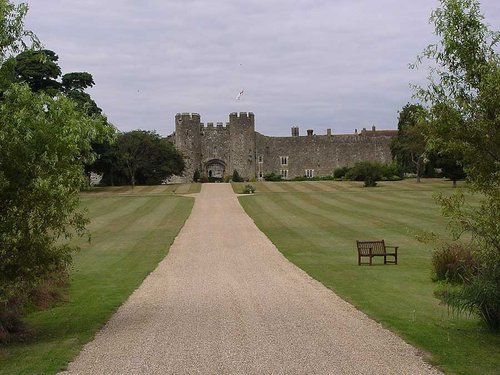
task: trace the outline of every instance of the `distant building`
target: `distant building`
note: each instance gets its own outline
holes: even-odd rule
[[[273,137],[263,135],[255,131],[255,118],[253,113],[241,113],[231,113],[227,124],[219,123],[201,123],[200,114],[188,113],[177,114],[175,118],[175,144],[184,156],[186,164],[184,175],[184,181],[192,181],[195,170],[208,177],[221,178],[236,171],[245,179],[262,178],[266,174],[273,172],[282,175],[286,180],[300,175],[309,177],[331,175],[335,168],[352,165],[359,161],[377,161],[390,164],[392,158],[389,146],[392,138],[397,135],[397,130],[366,130],[347,135],[334,135],[329,128],[326,135],[315,135],[312,129],[308,129],[306,135],[300,136],[298,127],[292,127],[290,137]]]

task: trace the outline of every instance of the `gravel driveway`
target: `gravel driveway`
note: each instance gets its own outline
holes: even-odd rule
[[[91,343],[87,344],[65,374],[297,374],[436,374],[440,373],[424,362],[417,350],[367,317],[285,259],[242,209],[229,184],[204,184],[189,218],[173,244],[168,255],[112,318]]]

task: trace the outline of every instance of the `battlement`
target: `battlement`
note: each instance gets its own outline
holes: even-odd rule
[[[185,120],[190,121],[200,121],[200,115],[197,113],[177,113],[175,117],[176,121],[180,121],[181,122]]]
[[[204,129],[227,129],[228,125],[229,127],[229,122],[226,122],[225,124],[222,122],[217,122],[215,128],[213,122],[207,122],[206,125],[204,123],[200,123],[202,131]]]
[[[236,113],[238,112],[233,112],[229,114],[230,121],[234,119],[254,119],[254,114],[251,112],[244,112]]]

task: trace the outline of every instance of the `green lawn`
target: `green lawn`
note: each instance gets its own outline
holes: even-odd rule
[[[438,180],[425,180],[419,185],[413,179],[397,182],[381,182],[377,188],[363,188],[362,183],[333,181],[301,182],[253,183],[257,190],[256,194],[239,198],[243,207],[261,229],[288,259],[386,327],[396,332],[406,340],[430,354],[427,359],[449,373],[464,374],[498,374],[500,367],[500,337],[484,330],[475,317],[453,316],[433,297],[433,284],[430,279],[430,262],[432,247],[418,242],[414,237],[423,231],[432,231],[446,235],[446,221],[441,217],[438,206],[434,203],[433,194],[437,192],[452,193],[451,182]],[[356,240],[385,239],[387,244],[400,246],[399,265],[383,265],[381,258],[376,258],[374,266],[357,266]],[[240,192],[244,184],[233,184],[235,191]]]
[[[60,304],[54,308],[29,314],[26,320],[35,335],[29,342],[0,347],[0,374],[53,374],[65,368],[66,364],[76,356],[84,344],[91,340],[94,335],[167,253],[171,244],[190,213],[194,200],[176,195],[199,192],[200,184],[137,187],[95,188],[90,192],[82,194],[82,206],[88,208],[91,221],[89,228],[92,234],[91,244],[80,239],[81,251],[75,256],[71,282],[68,292],[68,302]]]

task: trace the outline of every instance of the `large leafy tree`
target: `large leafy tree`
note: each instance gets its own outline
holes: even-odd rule
[[[62,75],[62,71],[58,63],[59,58],[57,54],[50,50],[45,49],[41,50],[29,50],[19,53],[17,56],[9,58],[0,68],[0,92],[5,91],[13,83],[26,83],[35,92],[43,91],[53,96],[63,93],[72,99],[77,103],[79,109],[90,115],[101,115],[102,111],[88,93],[87,94],[84,90],[95,85],[92,75],[87,72],[73,72]]]
[[[41,50],[29,50],[22,52],[15,57],[14,70],[14,78],[15,82],[23,82],[28,84],[33,91],[37,92],[42,90],[48,93],[55,95],[60,89],[61,84],[57,80],[61,74],[61,70],[58,64],[58,55],[50,50],[45,49]]]
[[[440,295],[443,301],[460,311],[475,311],[493,329],[500,329],[500,118],[500,57],[496,50],[500,37],[498,31],[492,31],[485,25],[478,1],[474,0],[441,0],[441,6],[433,12],[431,18],[440,42],[427,47],[419,58],[419,64],[426,58],[432,61],[428,86],[417,89],[416,94],[427,106],[429,130],[427,134],[427,146],[430,151],[437,151],[460,156],[460,161],[468,175],[468,188],[471,194],[477,193],[481,201],[479,206],[468,205],[465,195],[458,193],[451,197],[440,197],[443,212],[450,220],[452,232],[457,239],[465,233],[470,235],[469,246],[475,259],[476,271],[457,289],[450,289]]]
[[[182,173],[184,166],[182,155],[177,151],[172,143],[160,137],[155,131],[136,130],[124,133],[118,135],[116,143],[116,150],[114,155],[117,165],[114,171],[127,176],[129,182],[133,187],[136,183],[141,184],[158,184],[173,174],[178,174]]]
[[[19,308],[33,290],[42,282],[56,275],[63,275],[71,261],[71,248],[65,240],[75,234],[83,234],[86,217],[78,208],[79,192],[84,182],[84,164],[94,161],[92,142],[101,142],[110,137],[110,127],[98,116],[91,116],[77,108],[76,103],[63,94],[51,95],[42,89],[35,92],[27,85],[31,82],[34,86],[37,80],[18,84],[15,80],[11,82],[3,81],[3,94],[0,103],[0,342],[16,326],[12,323],[19,317]],[[23,19],[28,7],[23,4],[16,6],[5,0],[0,0],[0,61],[3,70],[5,64],[14,72],[17,61],[11,56],[25,48],[24,38],[36,39],[32,33],[23,29]]]
[[[404,171],[416,173],[418,183],[422,175],[424,164],[424,157],[426,149],[425,128],[424,121],[425,109],[419,104],[413,104],[407,103],[399,113],[398,124],[398,136],[394,138],[391,144],[391,151],[393,156]]]

